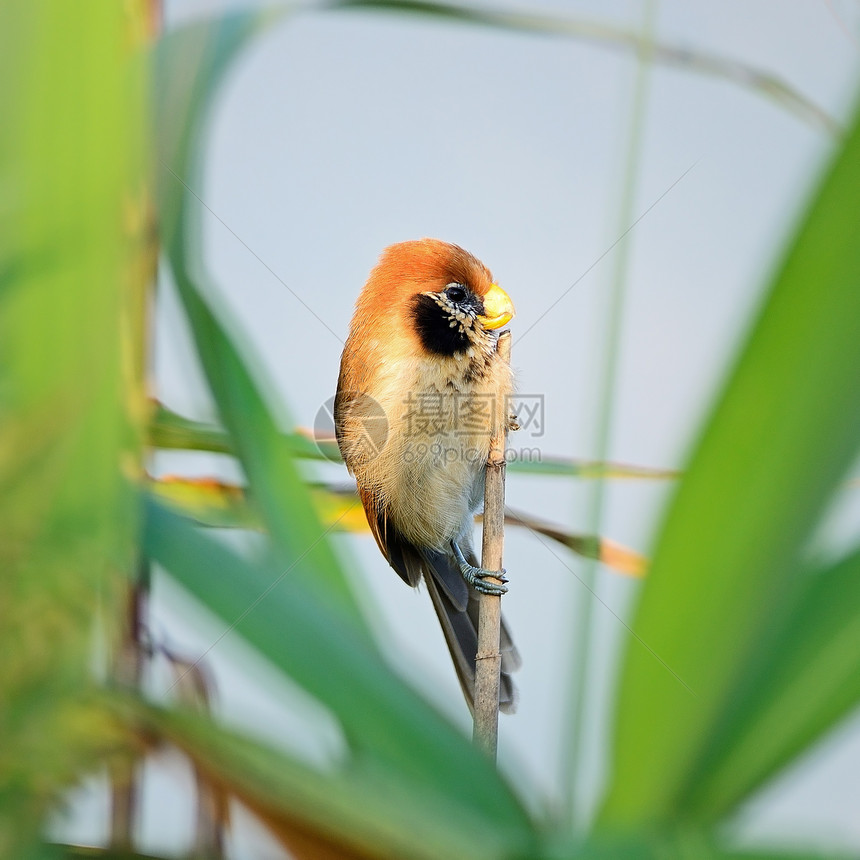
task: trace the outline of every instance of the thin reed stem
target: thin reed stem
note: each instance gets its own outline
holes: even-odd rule
[[[479,603],[478,642],[476,664],[474,722],[473,740],[495,761],[497,755],[499,699],[501,662],[500,641],[501,613],[501,596],[481,593]],[[498,431],[492,440],[486,469],[482,549],[482,567],[487,570],[501,570],[503,557],[505,481],[505,450],[507,423],[507,404],[503,404],[505,411]],[[510,332],[502,332],[498,342],[498,353],[503,360],[510,364],[511,342]],[[489,582],[500,582],[490,577]]]

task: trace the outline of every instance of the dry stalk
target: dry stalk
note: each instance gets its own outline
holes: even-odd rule
[[[478,643],[476,661],[474,720],[473,741],[494,760],[497,755],[499,699],[501,660],[500,646],[501,596],[481,594],[479,600]],[[499,431],[492,440],[486,469],[484,514],[481,566],[488,570],[501,570],[503,555],[505,478],[505,450],[507,426],[507,403]],[[501,333],[498,342],[498,353],[503,360],[510,363],[511,335],[508,331]],[[499,582],[490,577],[489,582]]]

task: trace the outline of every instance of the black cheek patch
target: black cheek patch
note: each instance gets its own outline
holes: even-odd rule
[[[470,343],[467,335],[458,324],[451,326],[452,319],[441,306],[429,296],[419,295],[413,300],[412,313],[415,327],[424,348],[429,352],[440,355],[451,356],[468,348]]]

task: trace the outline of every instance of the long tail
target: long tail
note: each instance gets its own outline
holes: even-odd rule
[[[478,593],[463,580],[453,554],[417,548],[404,538],[382,513],[375,512],[375,503],[372,497],[359,490],[372,532],[388,562],[406,583],[415,588],[424,579],[439,621],[467,703],[474,712],[475,669],[479,607]],[[502,617],[500,642],[501,660],[500,709],[508,714],[515,710],[516,692],[510,674],[520,666],[520,658]],[[461,542],[461,547],[467,560],[473,565],[478,563],[469,543]]]
[[[454,575],[465,585],[458,570],[453,569],[452,559],[434,553],[432,560],[427,558],[431,573],[427,576],[426,567],[424,579],[443,632],[465,698],[471,711],[474,711],[475,669],[477,650],[477,634],[479,610],[479,598],[474,589],[468,587],[468,596],[464,606],[460,594],[452,595],[446,585]],[[511,714],[516,708],[516,690],[510,674],[520,666],[520,657],[514,645],[504,618],[502,618],[500,643],[501,667],[499,702],[500,711]]]

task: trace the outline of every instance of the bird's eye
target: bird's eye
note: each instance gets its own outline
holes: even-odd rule
[[[462,302],[466,297],[466,291],[462,285],[457,284],[453,284],[447,287],[446,292],[447,297],[453,302],[456,303]]]

